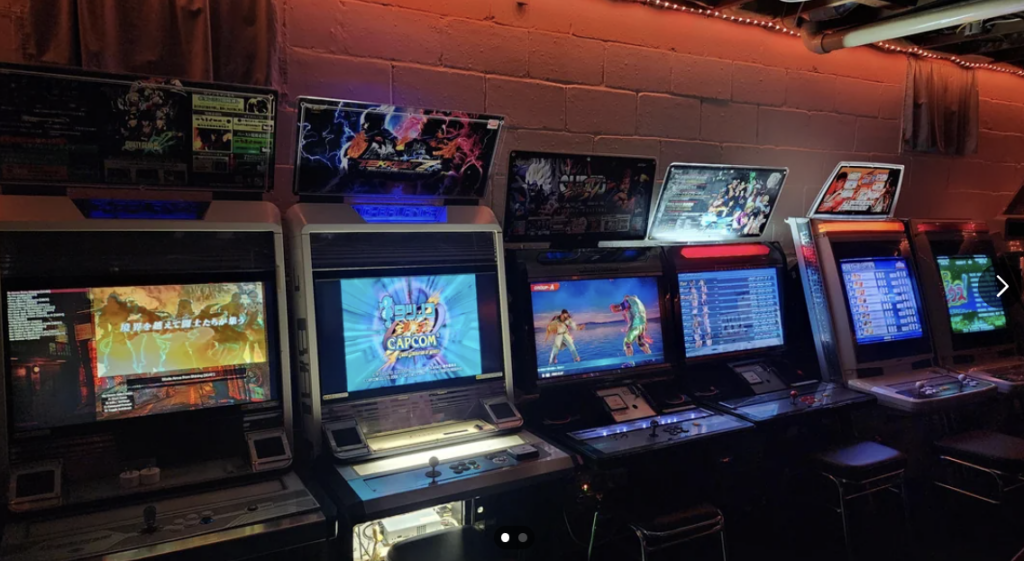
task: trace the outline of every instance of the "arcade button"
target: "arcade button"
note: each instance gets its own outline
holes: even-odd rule
[[[200,523],[205,525],[206,524],[211,524],[214,520],[213,516],[215,512],[208,510],[201,513]]]
[[[255,504],[251,505],[250,505],[245,509],[249,512],[253,512],[258,510],[259,508],[259,506]]]
[[[975,279],[967,278],[976,283],[976,292],[985,304],[996,309],[1007,309],[1021,302],[1021,288],[1012,283],[993,266],[989,266]],[[964,286],[965,297],[969,298],[975,287]]]
[[[478,464],[478,462],[474,460],[470,460],[466,462],[469,466],[477,466]]]

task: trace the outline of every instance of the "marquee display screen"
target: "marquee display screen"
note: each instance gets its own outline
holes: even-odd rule
[[[919,338],[923,336],[922,318],[916,286],[906,260],[901,257],[885,258],[861,258],[840,260],[840,267],[857,344],[870,344],[898,340]]]
[[[686,356],[693,358],[779,346],[784,344],[777,268],[763,268],[679,273],[678,277],[680,296],[680,308]]]

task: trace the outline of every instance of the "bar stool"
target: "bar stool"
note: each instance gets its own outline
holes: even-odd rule
[[[1024,439],[986,430],[976,430],[944,437],[934,442],[935,446],[940,455],[940,461],[952,469],[945,471],[946,480],[935,479],[934,484],[992,504],[1002,504],[1006,499],[1008,493],[1024,485]],[[979,475],[981,480],[994,484],[990,489],[975,488],[973,492],[963,487],[969,480],[969,474]],[[985,496],[986,490],[993,490],[992,494]],[[959,477],[963,482],[953,481]]]
[[[727,561],[727,557],[723,514],[715,506],[704,503],[683,510],[661,515],[644,521],[630,523],[629,527],[634,531],[639,540],[641,548],[641,561],[647,561],[650,554],[699,538],[717,534],[720,540],[723,561]]]
[[[490,536],[483,531],[469,525],[445,529],[404,540],[389,548],[386,561],[515,561],[516,552],[498,548]]]
[[[854,444],[832,449],[812,456],[821,473],[835,484],[838,491],[838,507],[829,505],[841,515],[845,547],[850,548],[849,528],[846,507],[848,501],[855,498],[869,495],[882,490],[891,489],[900,493],[903,500],[904,515],[908,513],[904,483],[904,473],[907,461],[905,455],[894,449],[871,441],[862,441]]]

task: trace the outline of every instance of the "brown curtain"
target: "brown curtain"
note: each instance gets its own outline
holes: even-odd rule
[[[0,61],[26,63],[52,63],[113,72],[124,72],[198,80],[264,85],[272,84],[276,51],[276,13],[273,0],[0,0],[0,33],[9,27],[16,39],[0,43]]]
[[[965,69],[949,62],[915,58],[911,57],[908,72],[907,91],[904,109],[903,146],[908,151],[957,155],[977,153],[979,130],[979,95],[976,74],[973,69]]]

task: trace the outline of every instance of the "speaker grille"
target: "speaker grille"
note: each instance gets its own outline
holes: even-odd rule
[[[195,272],[199,273],[265,271],[275,270],[274,234],[270,232],[172,231],[44,231],[22,232],[0,232],[0,275],[7,277],[72,276],[93,276]]]
[[[487,232],[346,232],[342,233],[317,233],[310,236],[312,266],[313,270],[334,270],[343,269],[432,266],[441,265],[495,265],[496,258],[495,234]]]

